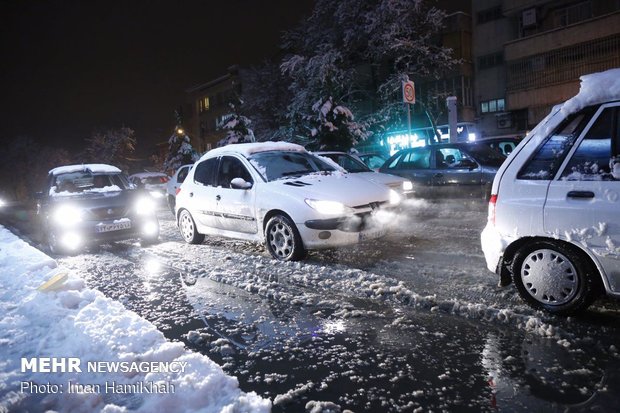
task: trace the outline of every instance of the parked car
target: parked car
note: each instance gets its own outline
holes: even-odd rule
[[[357,153],[357,157],[363,162],[371,169],[377,172],[383,165],[388,158],[388,157],[380,153],[373,152],[371,153]]]
[[[129,181],[139,188],[144,188],[156,201],[159,206],[165,206],[167,202],[167,183],[171,178],[164,173],[158,172],[141,172],[129,176]]]
[[[381,220],[382,212],[399,204],[401,198],[399,194],[383,185],[378,185],[353,174],[343,173],[318,157],[309,153],[301,146],[288,143],[265,142],[229,145],[208,151],[190,171],[176,197],[176,218],[182,236],[187,243],[201,243],[206,233],[265,243],[267,249],[274,258],[285,261],[302,259],[308,249],[328,248],[357,243],[367,239],[377,238],[385,234],[386,229]]]
[[[344,152],[334,152],[322,151],[320,152],[315,152],[315,155],[328,158],[340,167],[350,173],[354,173],[363,178],[375,183],[386,185],[400,194],[406,197],[412,192],[413,187],[411,181],[395,175],[375,172],[360,160],[353,156]]]
[[[409,180],[413,183],[413,193],[416,197],[427,198],[471,198],[488,199],[492,181],[499,167],[506,158],[501,154],[485,145],[470,143],[455,143],[451,144],[439,144],[401,150],[388,159],[379,171],[383,173],[398,175]]]
[[[522,139],[521,138],[508,137],[504,138],[483,138],[474,142],[481,144],[486,145],[498,151],[507,157],[516,147],[520,143]]]
[[[500,286],[513,282],[521,297],[534,308],[565,315],[571,314],[587,308],[600,292],[605,292],[611,296],[620,297],[620,218],[618,203],[620,196],[620,106],[620,69],[582,77],[582,88],[578,95],[553,110],[524,140],[511,155],[496,175],[489,205],[489,221],[480,237],[488,268],[500,276]]]
[[[179,167],[170,179],[168,180],[166,189],[167,195],[167,200],[170,210],[174,213],[176,201],[176,195],[181,185],[184,181],[188,174],[193,164],[187,164]]]
[[[68,253],[77,251],[87,245],[109,241],[139,238],[146,243],[151,243],[157,240],[159,232],[159,226],[155,211],[154,201],[144,189],[135,189],[117,167],[103,164],[83,164],[58,167],[50,171],[43,191],[37,194],[37,216],[39,220],[41,240],[47,245],[52,253]]]

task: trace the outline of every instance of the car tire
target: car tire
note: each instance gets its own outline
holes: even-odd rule
[[[279,214],[269,219],[265,228],[265,241],[267,249],[274,258],[281,261],[298,261],[306,257],[306,251],[303,245],[300,234],[295,225],[287,216]]]
[[[191,215],[188,210],[184,210],[179,214],[178,225],[181,235],[186,242],[190,244],[199,244],[203,242],[205,237],[204,234],[200,234]]]
[[[525,245],[515,255],[512,266],[512,273],[513,281],[521,297],[531,306],[536,309],[544,310],[557,315],[570,315],[585,310],[596,298],[600,292],[600,281],[598,272],[587,256],[575,247],[562,243],[549,240],[541,240]]]

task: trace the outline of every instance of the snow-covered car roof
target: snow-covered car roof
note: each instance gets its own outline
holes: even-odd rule
[[[133,174],[129,177],[143,178],[156,177],[167,177],[167,174],[160,172],[143,172],[139,173]]]
[[[49,174],[56,176],[57,175],[68,173],[84,171],[88,171],[92,173],[121,173],[121,170],[118,168],[110,165],[104,164],[81,164],[79,165],[71,165],[58,167],[53,169],[49,171]]]
[[[200,161],[206,158],[212,157],[214,155],[229,153],[238,153],[248,157],[255,153],[271,151],[276,151],[307,152],[303,146],[286,142],[270,142],[233,144],[213,149],[209,151],[201,157]]]

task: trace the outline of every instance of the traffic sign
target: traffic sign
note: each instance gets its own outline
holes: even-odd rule
[[[412,81],[403,81],[402,83],[403,97],[403,101],[404,103],[413,104],[415,103],[415,89],[414,82]]]

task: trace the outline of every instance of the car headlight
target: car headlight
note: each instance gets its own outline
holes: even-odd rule
[[[158,191],[151,191],[149,192],[152,197],[156,199],[162,198],[165,195],[162,192]]]
[[[389,197],[389,201],[390,205],[396,205],[400,203],[401,201],[401,197],[396,191],[392,190],[390,190]]]
[[[339,202],[335,201],[318,200],[310,199],[305,199],[306,204],[317,211],[322,214],[331,215],[340,215],[347,212],[351,209]]]
[[[402,183],[402,187],[403,191],[410,191],[413,189],[413,185],[412,182],[407,180]]]
[[[136,202],[135,207],[136,213],[139,215],[149,215],[155,213],[156,206],[154,200],[149,196],[144,196],[139,198]]]
[[[53,212],[52,218],[54,222],[59,225],[69,227],[77,224],[82,221],[83,212],[80,208],[70,205],[59,205]]]

